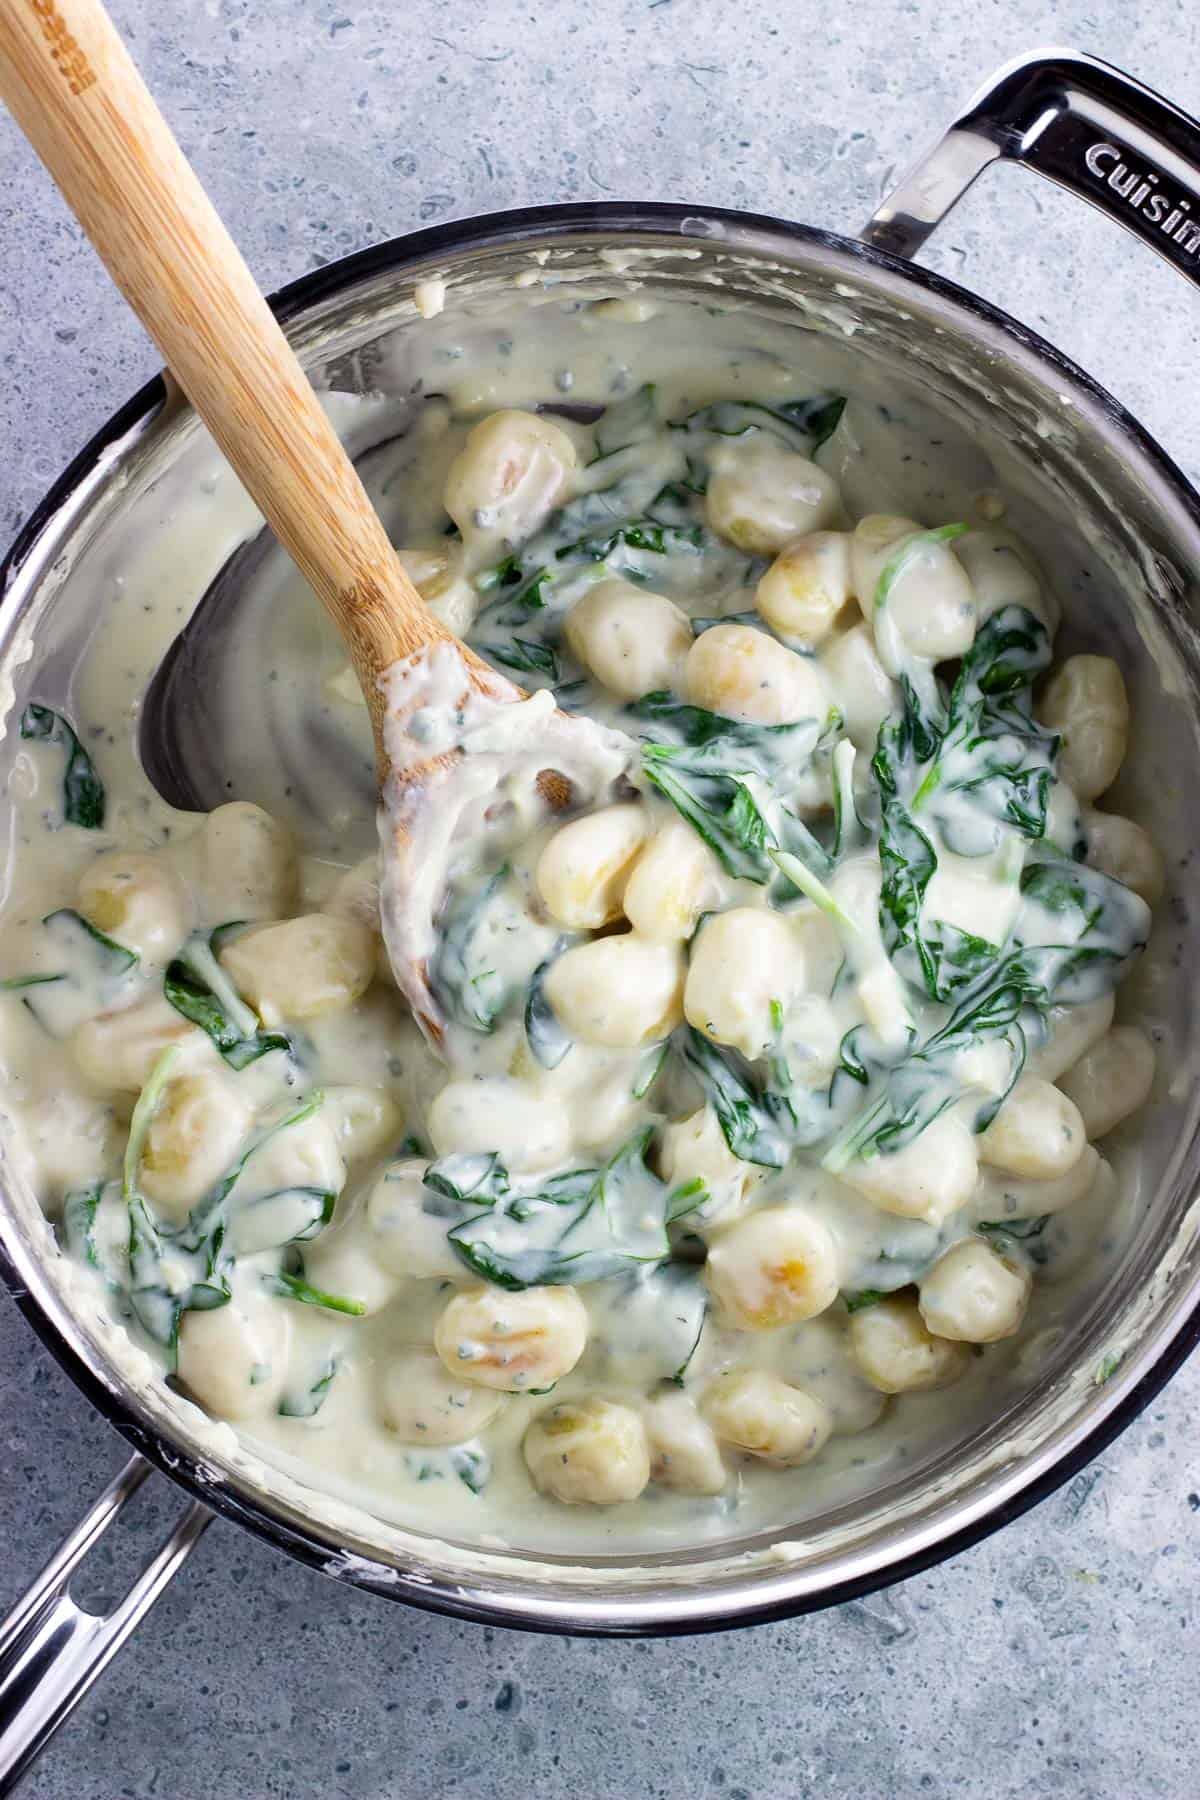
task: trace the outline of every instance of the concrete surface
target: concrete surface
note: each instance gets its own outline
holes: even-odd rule
[[[1200,1475],[1190,1426],[1200,1400],[1200,1370],[1190,1369],[1100,1461],[1021,1522],[952,1563],[879,1596],[814,1618],[723,1638],[634,1645],[545,1640],[425,1618],[333,1585],[220,1523],[27,1784],[39,1800],[255,1800],[268,1796],[409,1800],[664,1796],[671,1800],[910,1800],[955,1795],[977,1800],[1143,1800],[1196,1795],[1194,1711]],[[1052,10],[1028,0],[873,0],[844,14],[800,0],[592,0],[270,1],[120,0],[114,10],[184,144],[267,288],[416,223],[549,199],[650,196],[752,207],[852,231],[901,167],[995,62],[1042,41],[1090,47],[1200,113],[1200,12],[1180,0],[1067,0]],[[1031,177],[1004,170],[985,181],[939,238],[929,260],[1022,316],[1107,382],[1195,476],[1200,475],[1200,414],[1194,404],[1200,309],[1181,281],[1120,232]],[[12,126],[0,120],[0,414],[4,437],[0,530],[7,539],[69,456],[156,363]],[[0,1609],[7,1606],[120,1461],[123,1452],[4,1303],[0,1308]],[[91,1575],[90,1593],[114,1592],[134,1545],[133,1532]],[[174,1503],[162,1483],[138,1519],[157,1531]]]

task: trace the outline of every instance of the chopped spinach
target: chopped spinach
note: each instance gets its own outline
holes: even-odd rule
[[[481,942],[489,910],[508,877],[508,865],[501,865],[475,890],[452,892],[440,920],[440,942],[431,970],[431,988],[449,1016],[470,1030],[483,1035],[491,1034],[510,997],[504,980],[494,967],[489,966],[486,949]]]
[[[453,1201],[480,1204],[490,1204],[503,1199],[509,1193],[510,1183],[508,1172],[495,1153],[467,1153],[449,1154],[431,1163],[424,1172],[423,1181],[425,1186]]]
[[[98,1181],[65,1194],[61,1227],[67,1251],[103,1276],[108,1287],[116,1293],[120,1290],[122,1274],[121,1253],[114,1241],[113,1226],[120,1224],[124,1212],[120,1184],[116,1181]]]
[[[1023,608],[1004,607],[984,624],[963,662],[944,717],[922,711],[912,688],[906,690],[903,714],[882,726],[872,766],[880,807],[879,853],[883,874],[879,920],[885,948],[901,974],[935,1000],[950,1001],[984,975],[1002,948],[944,921],[922,918],[927,890],[939,864],[933,838],[918,822],[918,814],[935,824],[946,846],[973,857],[1002,848],[1001,828],[1010,825],[1032,840],[1043,836],[1058,739],[1037,726],[1030,711],[1032,684],[1048,664],[1051,652],[1045,627]]]
[[[551,685],[558,684],[560,677],[558,657],[553,647],[536,639],[515,635],[506,642],[479,642],[476,647],[490,660],[516,672],[540,675]]]
[[[545,980],[550,967],[570,940],[563,938],[551,953],[536,969],[530,981],[524,1013],[524,1029],[530,1052],[542,1068],[553,1069],[560,1065],[572,1047],[574,1041],[559,1022],[545,993]]]
[[[649,383],[641,386],[631,394],[609,405],[595,424],[594,432],[598,461],[632,445],[641,443],[652,437],[659,427],[656,405],[656,390],[654,384]]]
[[[666,692],[646,695],[629,709],[643,740],[642,766],[645,779],[667,798],[713,850],[729,874],[765,885],[775,874],[768,850],[779,841],[779,833],[766,817],[748,783],[752,777],[785,793],[798,784],[825,729],[825,722],[814,720],[772,726],[754,725],[679,702]]]
[[[733,1053],[721,1050],[694,1027],[684,1026],[678,1040],[683,1061],[696,1080],[715,1113],[729,1149],[742,1160],[770,1168],[783,1168],[789,1159],[796,1119],[789,1101],[778,1092],[758,1089],[748,1069],[744,1072],[735,1063]]]
[[[252,1009],[242,1000],[228,974],[222,969],[215,952],[227,927],[221,927],[209,936],[194,933],[165,971],[163,995],[174,1009],[206,1032],[226,1062],[237,1072],[276,1048],[291,1052],[291,1043],[284,1033],[264,1030]]]
[[[725,624],[736,624],[745,625],[762,631],[767,635],[771,635],[761,615],[755,610],[721,615],[693,615],[689,620],[694,636],[699,636],[713,627]]]
[[[365,1303],[357,1298],[333,1294],[312,1286],[301,1275],[282,1270],[262,1276],[263,1285],[271,1292],[281,1297],[347,1316],[362,1316],[367,1310]]]
[[[128,1300],[133,1313],[149,1336],[166,1349],[173,1364],[182,1316],[186,1311],[211,1309],[229,1302],[236,1251],[252,1253],[316,1235],[331,1216],[335,1195],[322,1189],[284,1189],[250,1197],[235,1211],[231,1206],[235,1188],[255,1153],[284,1130],[312,1116],[324,1101],[316,1090],[290,1112],[261,1129],[228,1172],[204,1196],[181,1226],[167,1227],[158,1220],[139,1188],[139,1172],[147,1137],[178,1060],[178,1046],[171,1046],[158,1058],[135,1104],[124,1158],[122,1193],[128,1216]],[[280,1274],[265,1279],[289,1282],[290,1297],[305,1298],[295,1290],[297,1278]],[[335,1310],[362,1310],[355,1302],[336,1306]]]
[[[139,961],[138,954],[105,935],[74,909],[63,908],[46,916],[42,923],[55,952],[62,957],[65,967],[58,973],[43,972],[15,978],[7,986],[23,990],[22,1003],[52,1037],[64,1037],[99,1010],[107,1009],[125,997]]]
[[[670,1215],[671,1193],[644,1161],[653,1129],[647,1125],[634,1134],[603,1169],[570,1170],[516,1192],[510,1187],[475,1216],[452,1227],[447,1236],[459,1256],[477,1275],[512,1292],[536,1285],[555,1285],[599,1280],[622,1272],[632,1263],[664,1262],[671,1252],[666,1230]]]
[[[1012,931],[1012,950],[996,956],[961,990],[950,1018],[883,1076],[882,1090],[841,1133],[823,1158],[826,1167],[837,1171],[854,1158],[899,1150],[966,1092],[952,1072],[957,1055],[982,1043],[1001,1043],[1008,1051],[1008,1067],[1001,1093],[987,1096],[975,1111],[973,1129],[983,1131],[995,1116],[1024,1066],[1027,1031],[1036,1031],[1053,1004],[1081,1004],[1111,990],[1146,941],[1149,907],[1128,889],[1098,871],[1067,863],[1042,863],[1025,870],[1021,882],[1023,902]],[[1047,919],[1053,936],[1046,940]]]
[[[874,1306],[889,1296],[885,1291],[876,1289],[863,1289],[856,1292],[844,1292],[841,1296],[847,1311],[851,1315],[861,1310]]]
[[[64,749],[65,761],[62,782],[62,813],[65,822],[89,829],[102,829],[105,820],[106,800],[105,788],[97,775],[91,759],[72,726],[65,717],[46,706],[31,702],[23,712],[20,723],[20,735],[24,740],[49,742]]]
[[[831,437],[840,420],[846,404],[844,396],[818,396],[800,401],[768,402],[719,401],[701,407],[671,427],[694,437],[710,434],[723,438],[761,435],[774,440],[790,451],[811,456]]]
[[[1032,713],[1032,687],[1050,665],[1053,653],[1045,626],[1026,610],[1015,605],[1004,608],[987,619],[961,665],[950,700],[945,730],[933,761],[912,800],[913,812],[924,810],[934,819],[948,847],[965,855],[979,855],[996,846],[999,825],[1010,825],[1032,840],[1043,838],[1059,737],[1037,725]]]
[[[337,1197],[331,1190],[308,1186],[283,1188],[249,1198],[241,1202],[228,1222],[228,1242],[233,1253],[250,1255],[289,1244],[308,1241],[317,1236],[331,1220]]]
[[[71,1191],[65,1196],[63,1208],[63,1223],[65,1240],[70,1251],[95,1269],[99,1267],[94,1239],[94,1223],[104,1186],[104,1182],[97,1182],[88,1187]]]
[[[407,1453],[404,1459],[406,1470],[416,1481],[421,1483],[455,1477],[475,1495],[482,1493],[490,1480],[492,1469],[490,1456],[480,1443],[475,1441],[454,1446]]]
[[[325,1402],[338,1369],[337,1357],[330,1355],[319,1367],[314,1379],[305,1387],[299,1389],[291,1388],[285,1391],[277,1407],[278,1414],[283,1417],[306,1418],[313,1417]]]
[[[1049,1260],[1049,1253],[1041,1240],[1052,1215],[1046,1214],[1034,1218],[988,1221],[977,1224],[976,1229],[1000,1254],[1009,1253],[1017,1246],[1034,1264],[1043,1265]]]
[[[480,1445],[463,1444],[452,1447],[448,1452],[448,1460],[451,1468],[461,1482],[474,1494],[479,1495],[484,1491],[491,1477],[492,1467],[490,1456]]]
[[[621,1347],[640,1359],[656,1377],[681,1385],[698,1347],[707,1318],[709,1297],[702,1268],[693,1263],[671,1261],[658,1264],[631,1265],[615,1284],[614,1311],[619,1320]]]
[[[767,823],[747,785],[733,777],[690,779],[682,776],[666,761],[671,751],[651,749],[644,753],[643,770],[646,779],[667,799],[710,847],[731,876],[765,885],[770,875],[765,853],[770,834]]]

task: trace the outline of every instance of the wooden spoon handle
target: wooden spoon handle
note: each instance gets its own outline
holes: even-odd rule
[[[115,280],[252,497],[326,606],[348,645],[379,732],[376,678],[390,663],[450,634],[430,613],[403,569],[347,456],[247,267],[167,125],[99,0],[0,0],[0,94],[53,177]]]

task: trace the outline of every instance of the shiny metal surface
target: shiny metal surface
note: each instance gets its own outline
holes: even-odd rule
[[[151,1472],[149,1463],[135,1454],[62,1544],[0,1627],[0,1795],[10,1793],[52,1735],[67,1718],[153,1604],[198,1543],[213,1514],[194,1500],[123,1599],[106,1614],[99,1615],[79,1607],[69,1593],[72,1578]]]
[[[462,1616],[537,1629],[608,1634],[707,1630],[822,1607],[924,1566],[1000,1525],[1077,1470],[1148,1400],[1200,1337],[1200,1248],[1193,1211],[1200,1175],[1196,1082],[1188,1079],[1156,1117],[1149,1152],[1157,1178],[1129,1254],[1009,1409],[881,1491],[788,1531],[678,1552],[569,1561],[490,1551],[394,1531],[267,1477],[200,1432],[164,1386],[133,1384],[112,1345],[74,1313],[37,1207],[10,1170],[0,1214],[0,1268],[31,1322],[82,1389],[145,1456],[212,1507],[324,1571],[390,1597]],[[324,386],[405,394],[404,333],[417,330],[411,285],[433,271],[448,278],[454,305],[510,289],[532,251],[548,251],[557,280],[597,298],[620,285],[600,253],[617,247],[656,252],[642,292],[711,300],[716,283],[727,297],[841,344],[854,358],[894,368],[1010,460],[1083,532],[1141,608],[1140,638],[1126,615],[1113,615],[1123,663],[1170,752],[1181,822],[1200,767],[1198,743],[1200,500],[1169,461],[1108,396],[1035,336],[955,286],[854,241],[750,215],[691,212],[679,206],[560,207],[498,216],[418,234],[323,269],[280,295],[277,306],[305,363]],[[154,382],[75,463],[22,535],[7,564],[0,622],[0,679],[11,719],[36,671],[43,692],[86,623],[88,571],[120,528],[154,521],[154,479],[185,464],[197,440],[188,411]],[[1179,1049],[1191,1049],[1188,996],[1179,993]],[[1183,955],[1200,958],[1191,914],[1180,925]]]
[[[1045,49],[1014,60],[993,74],[933,147],[882,202],[862,235],[869,245],[911,258],[984,169],[1001,160],[1027,166],[1098,208],[1139,238],[1189,280],[1200,287],[1200,134],[1195,123],[1171,103],[1101,60],[1064,49]]]

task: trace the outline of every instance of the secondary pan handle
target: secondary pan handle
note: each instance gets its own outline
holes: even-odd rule
[[[860,235],[866,244],[911,259],[980,174],[1001,159],[1025,165],[1096,206],[1141,239],[1194,284],[1200,287],[1200,125],[1155,92],[1109,65],[1086,54],[1055,48],[1032,52],[999,68],[934,146],[887,196]]]
[[[0,1628],[0,1796],[9,1795],[59,1725],[63,1723],[147,1612],[198,1542],[213,1514],[198,1501],[191,1504],[122,1600],[105,1616],[82,1609],[70,1596],[68,1584],[81,1563],[139,1489],[151,1465],[135,1454],[67,1537]]]

